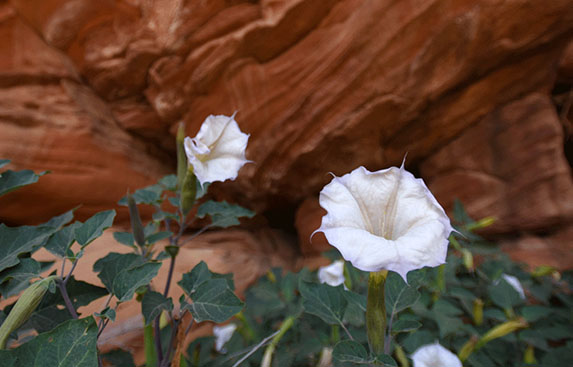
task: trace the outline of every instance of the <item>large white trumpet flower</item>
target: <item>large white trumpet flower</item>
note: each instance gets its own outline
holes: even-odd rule
[[[318,230],[324,233],[329,243],[338,249],[344,258],[363,271],[375,272],[386,270],[397,272],[406,280],[406,276],[409,271],[422,268],[426,266],[434,267],[444,263],[446,258],[449,234],[452,230],[449,219],[442,208],[421,179],[417,179],[410,173],[406,171],[403,166],[399,168],[394,167],[374,172],[367,171],[363,166],[341,177],[334,177],[331,182],[324,187],[320,194],[320,205],[327,211]]]

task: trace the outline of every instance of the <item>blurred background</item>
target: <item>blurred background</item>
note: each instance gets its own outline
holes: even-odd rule
[[[39,223],[78,205],[77,218],[84,219],[101,210],[115,208],[120,197],[176,170],[174,135],[178,122],[185,122],[188,135],[193,136],[208,114],[236,114],[241,129],[251,135],[246,157],[254,162],[243,167],[237,181],[212,185],[209,195],[238,203],[259,213],[255,219],[226,234],[207,233],[204,241],[223,242],[247,252],[270,251],[283,261],[311,257],[329,247],[320,236],[308,241],[323,214],[318,204],[318,192],[331,178],[329,171],[339,176],[361,165],[373,171],[400,164],[407,152],[406,168],[424,179],[441,204],[449,211],[458,197],[473,217],[495,216],[496,222],[481,233],[504,247],[514,258],[533,265],[550,264],[564,269],[573,263],[573,200],[571,122],[573,115],[573,7],[570,0],[533,1],[361,0],[0,0],[0,157],[12,160],[11,169],[51,170],[38,183],[0,198],[0,221],[12,225]],[[127,212],[122,207],[116,225],[127,225]]]

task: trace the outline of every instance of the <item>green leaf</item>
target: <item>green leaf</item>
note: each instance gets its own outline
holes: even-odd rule
[[[523,303],[519,293],[504,279],[500,278],[498,282],[495,284],[488,286],[487,291],[489,296],[494,304],[503,309],[508,309]]]
[[[98,330],[95,320],[91,317],[83,319],[66,321],[55,329],[49,332],[41,334],[30,341],[16,348],[7,350],[0,350],[0,365],[4,366],[21,367],[93,367],[98,365],[96,344]]]
[[[212,278],[212,274],[208,268],[207,264],[203,261],[201,261],[189,272],[184,274],[181,281],[177,282],[181,287],[189,296],[193,295],[199,286]]]
[[[342,285],[335,287],[330,286],[326,284],[319,284],[300,280],[299,287],[303,301],[303,306],[306,312],[317,316],[327,323],[333,325],[342,323],[343,317],[348,303],[344,295],[344,290]]]
[[[0,271],[16,265],[20,262],[19,256],[28,253],[35,251],[39,247],[44,244],[47,240],[57,229],[45,225],[33,226],[8,227],[0,223]]]
[[[162,185],[158,184],[155,184],[135,191],[132,196],[136,204],[146,204],[151,205],[160,204],[162,200],[161,196],[164,189]],[[124,206],[128,206],[127,195],[119,199],[118,205]]]
[[[392,326],[392,332],[397,334],[398,333],[409,332],[414,331],[420,328],[423,325],[419,322],[414,320],[397,320]]]
[[[84,223],[79,226],[75,229],[75,238],[78,243],[83,247],[84,247],[103,234],[103,231],[111,226],[116,215],[115,210],[109,210],[107,211],[99,212],[90,218]]]
[[[549,307],[533,305],[534,306],[526,306],[521,309],[521,314],[528,322],[532,322],[540,320],[540,319],[549,317],[552,313],[552,308]]]
[[[144,296],[142,300],[142,312],[146,325],[153,321],[156,317],[160,315],[164,310],[169,312],[173,310],[173,302],[171,298],[166,298],[160,293],[152,291],[147,291]]]
[[[118,302],[123,302],[131,299],[135,291],[141,286],[148,285],[157,274],[162,264],[160,263],[147,263],[136,267],[128,269],[119,273],[113,284],[113,289],[112,293],[118,298]]]
[[[132,233],[130,232],[114,232],[113,235],[114,239],[121,244],[134,248],[135,248],[135,241]]]
[[[28,287],[30,278],[31,279],[39,276],[42,270],[40,263],[31,258],[23,258],[16,266],[6,269],[0,272],[0,293],[2,297],[7,298],[18,293],[20,291]]]
[[[359,343],[355,341],[349,340],[345,340],[336,344],[333,350],[333,359],[341,363],[368,364],[374,363],[373,361],[369,356],[367,351],[364,346]]]
[[[101,312],[97,312],[96,311],[95,316],[99,317],[103,319],[108,319],[114,322],[116,317],[116,313],[115,309],[111,308],[109,306],[105,308]]]
[[[184,274],[181,281],[178,282],[182,289],[190,296],[195,292],[200,285],[209,280],[214,279],[225,279],[227,282],[230,289],[234,291],[234,283],[232,278],[232,274],[222,274],[211,272],[208,268],[207,264],[203,261],[201,261],[189,272]]]
[[[168,175],[160,179],[158,183],[166,190],[171,191],[175,191],[177,187],[177,176],[173,174],[172,175]]]
[[[105,288],[99,287],[80,280],[76,280],[74,276],[70,276],[66,285],[66,289],[73,305],[76,310],[80,307],[88,305],[93,301],[102,297],[108,294]],[[58,291],[53,293],[47,293],[40,304],[37,309],[37,313],[41,313],[43,309],[59,306],[61,309],[65,304],[60,292]]]
[[[406,284],[400,275],[394,272],[389,272],[386,280],[385,289],[385,302],[387,313],[392,317],[399,312],[415,304],[420,296],[420,294],[411,281],[411,285]]]
[[[134,360],[131,354],[125,350],[119,349],[115,349],[101,355],[102,359],[107,362],[114,367],[136,367]]]
[[[385,354],[381,354],[376,357],[376,365],[378,366],[391,367],[396,367],[398,366],[396,362],[390,355]]]
[[[143,264],[144,260],[141,256],[133,253],[124,254],[116,253],[110,253],[99,260],[94,264],[93,269],[94,271],[99,273],[98,276],[109,291],[113,291],[113,282],[121,272],[126,270]]]
[[[119,302],[122,302],[131,299],[136,289],[149,283],[156,275],[162,264],[151,262],[145,263],[142,257],[136,254],[128,254],[110,253],[105,257],[97,261],[94,265],[94,271],[99,273],[98,276],[109,291],[117,297]]]
[[[0,159],[0,168],[1,168],[8,164],[9,162],[10,164],[10,160],[4,159]]]
[[[213,321],[219,323],[225,321],[242,310],[243,304],[240,299],[236,297],[232,290],[229,288],[228,283],[225,279],[212,279],[203,283],[197,288],[192,297],[193,303],[186,306],[192,314],[196,322],[201,322],[207,320]]]
[[[1,173],[0,176],[0,196],[1,196],[18,188],[28,185],[32,184],[38,181],[39,177],[43,175],[48,172],[42,172],[39,174],[35,174],[32,170],[28,170],[16,171],[8,170]]]
[[[146,239],[147,243],[152,244],[156,243],[157,242],[170,237],[173,233],[169,231],[162,231],[149,235]]]
[[[69,255],[69,250],[73,243],[75,239],[75,232],[78,227],[82,225],[80,224],[82,223],[76,222],[61,229],[52,236],[50,238],[44,247],[49,251],[55,255],[64,258]]]
[[[238,218],[245,217],[252,218],[255,214],[254,212],[242,207],[238,205],[230,204],[224,201],[222,202],[208,201],[198,207],[197,217],[202,218],[208,215],[211,217],[212,225],[215,226],[224,228],[240,224]]]

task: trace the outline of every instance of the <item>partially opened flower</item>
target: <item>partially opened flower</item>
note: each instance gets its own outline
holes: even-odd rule
[[[237,327],[236,325],[231,323],[223,326],[213,326],[213,333],[215,337],[215,349],[219,352],[223,351],[223,347],[231,338]]]
[[[345,259],[351,262],[353,266],[363,271],[376,272],[383,270],[390,270],[398,273],[405,279],[409,271],[428,266],[433,267],[445,263],[449,235],[452,230],[449,219],[442,208],[421,179],[417,179],[404,169],[402,164],[401,168],[393,167],[371,173],[362,166],[341,177],[336,177],[320,192],[320,204],[327,212],[318,231],[322,231],[330,244],[337,248]]]
[[[216,115],[218,116],[211,115],[206,118],[201,127],[198,133],[194,138],[186,137],[184,141],[184,146],[189,164],[193,166],[194,173],[202,185],[207,182],[223,181],[236,178],[241,167],[249,161],[245,158],[245,150],[249,139],[249,135],[241,132],[236,121],[233,114],[232,116]]]
[[[318,271],[318,278],[321,283],[325,283],[331,286],[337,286],[344,283],[345,279],[343,272],[344,272],[344,261],[338,260],[327,266],[320,267]]]
[[[459,358],[453,353],[436,342],[437,343],[421,346],[415,351],[411,357],[413,361],[414,367],[462,367],[462,364]]]
[[[513,276],[506,274],[502,274],[502,278],[520,295],[521,299],[525,299],[526,298],[523,287],[518,279],[514,276]]]

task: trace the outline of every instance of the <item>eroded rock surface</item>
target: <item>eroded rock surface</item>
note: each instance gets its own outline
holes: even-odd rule
[[[80,204],[79,217],[110,207],[128,190],[149,184],[174,169],[173,134],[178,121],[186,121],[189,134],[194,134],[207,114],[230,114],[236,111],[241,128],[252,135],[246,156],[254,162],[243,169],[237,182],[214,185],[211,193],[240,203],[260,212],[294,212],[303,200],[314,197],[333,173],[340,175],[362,164],[374,171],[400,162],[407,151],[409,167],[417,167],[446,205],[456,196],[466,200],[472,214],[499,216],[498,233],[534,229],[570,221],[571,172],[559,151],[563,140],[549,97],[558,70],[566,76],[571,50],[562,56],[573,31],[573,9],[569,0],[540,1],[480,2],[471,1],[265,0],[258,1],[6,0],[0,2],[0,66],[0,155],[13,160],[14,167],[53,171],[36,185],[1,199],[0,218],[9,223],[36,222]],[[492,139],[502,146],[488,148],[485,160],[463,146]],[[508,133],[493,132],[503,124]]]

